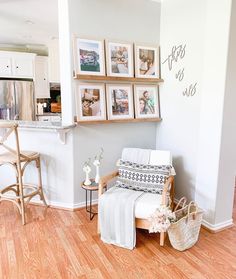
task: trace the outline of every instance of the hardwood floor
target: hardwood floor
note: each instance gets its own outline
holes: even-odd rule
[[[74,212],[60,210],[30,205],[27,212],[28,224],[24,226],[21,225],[21,219],[17,210],[11,203],[4,202],[0,203],[0,279],[25,278],[29,279],[38,278],[66,278],[161,278],[166,279],[175,278],[192,278],[197,279],[206,278],[223,279],[236,278],[236,227],[214,234],[202,229],[199,242],[190,250],[183,252],[179,252],[173,249],[167,240],[164,247],[159,247],[159,235],[151,234],[140,229],[137,233],[137,248],[131,251],[102,243],[96,232],[96,217],[91,222],[84,209]],[[236,220],[236,203],[235,201],[234,220]]]

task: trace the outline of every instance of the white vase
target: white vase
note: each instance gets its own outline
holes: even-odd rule
[[[96,171],[95,182],[98,183],[99,183],[100,179],[100,175],[99,166],[96,166]]]
[[[91,185],[91,182],[89,178],[89,172],[86,172],[86,178],[84,184],[84,185],[88,186]]]

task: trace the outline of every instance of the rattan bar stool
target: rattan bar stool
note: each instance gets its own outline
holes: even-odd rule
[[[8,186],[0,190],[0,201],[10,201],[14,203],[18,208],[22,218],[22,224],[25,225],[25,205],[27,205],[34,196],[39,195],[41,199],[45,206],[47,206],[44,196],[42,186],[40,155],[39,153],[31,151],[20,151],[19,139],[18,134],[18,125],[14,123],[0,123],[0,130],[3,130],[4,132],[2,136],[0,136],[0,150],[3,149],[7,152],[0,153],[0,166],[7,165],[12,166],[15,171],[16,177],[16,183]],[[38,172],[38,185],[23,183],[23,176],[26,168],[31,162],[35,162],[36,167]],[[14,136],[15,144],[15,149],[7,145],[7,141],[10,136]],[[15,195],[6,194],[11,191],[15,193]]]

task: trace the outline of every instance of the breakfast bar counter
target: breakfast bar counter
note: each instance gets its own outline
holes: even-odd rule
[[[33,121],[22,121],[18,120],[16,121],[4,120],[0,120],[0,122],[5,122],[5,123],[9,122],[13,122],[17,124],[18,124],[19,130],[31,130],[32,132],[41,131],[49,131],[56,132],[61,143],[64,144],[66,143],[66,134],[72,129],[76,127],[76,124],[64,125],[60,122],[53,122]]]
[[[75,125],[77,124],[64,125],[60,122],[53,122],[35,121],[19,121],[21,120],[16,121],[0,120],[0,122],[14,122],[19,125],[17,126],[20,128],[38,129],[43,129],[56,130],[60,130],[71,129],[77,126]]]

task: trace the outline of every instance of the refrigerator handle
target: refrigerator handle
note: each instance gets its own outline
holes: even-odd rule
[[[15,120],[19,120],[19,114],[15,114],[14,119]]]

